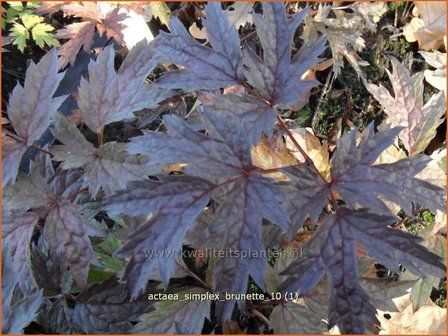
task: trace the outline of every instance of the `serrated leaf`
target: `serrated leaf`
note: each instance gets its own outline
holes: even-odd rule
[[[432,67],[437,68],[434,70],[425,70],[424,75],[427,82],[439,90],[444,91],[446,97],[447,95],[447,76],[446,71],[447,67],[446,58],[446,53],[442,53],[438,51],[431,52],[420,51],[419,53],[423,56],[426,62]]]
[[[290,302],[285,302],[287,303],[277,305],[271,313],[270,318],[271,325],[275,334],[323,334],[327,329],[327,325],[308,309],[305,307],[296,303]]]
[[[263,48],[263,62],[250,47],[243,48],[243,59],[245,67],[245,74],[249,83],[260,91],[261,95],[273,105],[279,104],[284,105],[300,102],[302,95],[318,84],[314,81],[301,81],[300,79],[307,70],[320,61],[318,57],[325,49],[326,38],[322,38],[310,46],[299,51],[291,61],[292,41],[295,32],[306,13],[306,9],[288,19],[283,3],[271,3],[265,2],[263,6],[263,15],[253,13],[253,19],[259,39]]]
[[[263,287],[263,275],[266,262],[262,255],[265,248],[261,239],[261,225],[264,218],[278,225],[283,231],[287,230],[288,217],[280,206],[285,197],[276,187],[274,181],[261,176],[251,163],[251,137],[235,116],[229,113],[217,113],[210,111],[201,111],[209,136],[196,132],[187,125],[185,121],[173,116],[163,118],[169,133],[151,132],[134,139],[129,148],[131,152],[146,153],[150,156],[149,162],[159,166],[167,164],[186,163],[185,174],[201,176],[218,185],[210,188],[210,192],[223,184],[227,186],[215,191],[221,204],[213,220],[215,240],[220,242],[223,249],[228,248],[243,250],[247,253],[251,248],[260,252],[261,257],[240,260],[236,258],[218,260],[214,275],[215,287],[222,292],[245,292],[246,284],[241,279],[248,279],[249,273],[259,285]],[[224,321],[230,318],[234,302],[228,301],[222,311],[221,317]],[[120,211],[120,207],[115,204],[107,209]],[[123,199],[122,212],[127,202]]]
[[[96,259],[88,235],[89,228],[89,223],[81,216],[79,206],[63,201],[54,206],[50,211],[45,222],[44,231],[45,236],[49,243],[50,250],[50,254],[60,259],[62,264],[70,267],[70,273],[81,288],[85,288],[87,284],[87,279],[90,263],[95,263]]]
[[[51,190],[43,176],[36,170],[32,169],[31,175],[19,174],[16,183],[12,186],[6,187],[3,192],[3,203],[4,209],[26,211],[33,208],[38,208],[47,206],[55,200],[55,196]]]
[[[134,48],[128,56],[129,60],[125,60],[120,69],[116,72],[114,68],[114,51],[113,46],[106,47],[99,55],[96,61],[91,61],[89,65],[89,81],[83,78],[80,83],[78,103],[83,120],[92,131],[100,132],[106,124],[135,117],[133,112],[146,108],[154,108],[161,101],[170,96],[170,92],[166,90],[162,91],[155,87],[144,83],[147,76],[156,65],[151,46],[144,47],[146,41],[142,41],[138,48]]]
[[[83,48],[83,50],[88,51],[89,50],[93,40],[95,31],[95,23],[90,21],[86,21],[84,22],[76,22],[66,26],[58,30],[55,35],[55,38],[60,39],[67,39],[68,41],[62,45],[59,49],[60,61],[60,67],[63,69],[69,64],[73,65],[80,50]]]
[[[6,2],[12,9],[19,12],[23,11],[23,3],[20,1],[9,1],[7,2]]]
[[[221,241],[218,247],[222,251],[229,250],[237,251],[241,257],[221,257],[217,260],[214,270],[214,278],[213,287],[220,293],[245,293],[249,276],[256,282],[259,287],[264,288],[264,275],[266,264],[266,253],[262,238],[261,226],[263,218],[267,219],[286,231],[287,217],[279,205],[283,198],[283,194],[268,180],[257,174],[251,174],[244,180],[238,182],[225,195],[226,199],[219,207],[211,223],[210,229],[212,233],[217,234]],[[218,311],[222,321],[230,320],[235,302],[234,300],[227,300]]]
[[[369,299],[359,284],[357,270],[356,252],[354,242],[359,241],[370,255],[388,268],[397,272],[400,264],[406,267],[411,272],[423,277],[429,274],[444,278],[445,267],[441,259],[418,244],[422,239],[388,226],[395,221],[395,217],[373,214],[363,209],[359,210],[351,210],[339,207],[335,214],[326,217],[313,238],[304,245],[305,256],[292,263],[283,273],[295,275],[284,282],[280,290],[297,290],[301,293],[306,293],[316,284],[326,268],[331,294],[329,312],[329,327],[337,324],[342,333],[362,333],[364,329],[364,322],[368,322],[367,326],[376,324],[375,310]]]
[[[348,7],[361,16],[362,16],[368,27],[371,31],[375,32],[377,24],[385,13],[387,12],[388,8],[387,3],[383,2],[357,2]]]
[[[24,328],[30,324],[34,319],[41,305],[43,297],[41,290],[36,290],[26,295],[20,293],[17,284],[19,280],[18,273],[16,273],[12,264],[13,262],[12,258],[8,251],[2,251],[2,334],[18,334],[22,333]]]
[[[73,322],[73,309],[69,308],[65,298],[63,297],[53,302],[48,299],[41,308],[41,309],[37,318],[37,321],[47,332],[57,334],[64,334],[81,333],[81,329]]]
[[[33,14],[31,14],[25,13],[21,15],[20,18],[22,21],[24,26],[29,30],[35,26],[43,21],[43,18]]]
[[[160,20],[162,24],[163,24],[168,27],[171,14],[170,8],[168,6],[165,2],[156,1],[152,1],[149,5],[154,16]]]
[[[27,149],[28,149],[25,143],[19,142],[13,139],[2,133],[2,167],[8,167],[8,169],[2,168],[2,183],[3,187],[10,181],[14,181],[17,175],[17,174],[21,160]]]
[[[370,64],[362,60],[357,53],[362,51],[365,47],[365,41],[362,37],[363,31],[367,28],[372,31],[376,31],[376,25],[372,17],[374,15],[381,16],[384,11],[384,5],[367,2],[365,3],[360,2],[343,7],[351,10],[350,13],[329,5],[324,4],[320,4],[314,16],[310,15],[305,19],[306,25],[302,37],[305,41],[307,45],[315,41],[320,33],[328,36],[328,40],[334,63],[333,70],[336,77],[340,75],[341,71],[344,66],[344,57],[348,60],[355,71],[360,78],[366,78],[361,68]],[[376,9],[373,13],[369,13],[370,6]]]
[[[275,124],[276,114],[275,110],[271,107],[260,102],[260,100],[249,95],[245,94],[238,95],[230,94],[218,95],[214,97],[212,102],[204,105],[205,109],[217,113],[228,113],[229,109],[232,109],[232,113],[239,118],[250,137],[249,140],[253,145],[259,142],[262,134],[268,135],[272,135],[273,128]]]
[[[383,151],[393,144],[393,140],[400,132],[401,128],[386,129],[375,134],[373,130],[373,123],[366,130],[362,141],[357,146],[356,141],[356,130],[347,133],[337,142],[337,149],[332,159],[332,188],[336,189],[345,201],[354,207],[358,204],[372,209],[376,209],[381,213],[389,212],[377,195],[381,195],[397,204],[409,214],[412,210],[412,202],[435,209],[445,209],[445,203],[444,199],[445,191],[441,188],[415,177],[429,163],[430,159],[422,155],[406,158],[390,164],[382,164],[372,165]]]
[[[407,68],[395,58],[391,57],[393,73],[391,73],[386,69],[394,90],[394,99],[383,86],[377,86],[373,84],[365,83],[366,87],[381,104],[387,115],[392,126],[400,126],[405,128],[400,134],[400,138],[410,155],[418,154],[426,148],[435,135],[437,127],[444,121],[445,111],[446,111],[445,98],[442,92],[433,95],[425,105],[423,105],[423,73],[419,73],[411,77]]]
[[[50,124],[50,118],[60,106],[67,96],[52,98],[61,81],[65,73],[58,73],[57,49],[52,49],[42,58],[38,64],[31,63],[26,73],[25,82],[23,87],[19,84],[15,87],[10,98],[7,111],[10,122],[19,137],[23,138],[28,148],[30,146],[41,137]],[[17,172],[15,169],[7,174],[3,174],[2,183],[3,187],[10,181],[14,182]],[[14,146],[14,158],[20,160],[17,154],[22,154],[23,148],[18,148]],[[8,169],[14,168],[19,165],[16,162],[12,167],[8,167]]]
[[[188,228],[192,225],[196,218],[208,202],[214,186],[201,179],[180,176],[178,177],[168,178],[161,182],[147,181],[132,185],[129,190],[123,190],[108,198],[104,208],[113,213],[122,213],[135,216],[140,214],[150,217],[127,237],[125,244],[118,253],[122,256],[132,256],[124,274],[123,278],[127,280],[131,296],[134,297],[145,288],[153,268],[158,266],[159,272],[163,283],[167,286],[175,265],[175,258],[182,248],[182,241]]]
[[[62,264],[57,256],[49,255],[49,249],[48,242],[41,235],[37,245],[31,245],[31,267],[35,281],[38,287],[42,288],[45,296],[51,296],[58,295],[62,293],[70,293],[73,282],[73,279],[68,272],[67,267]]]
[[[29,38],[29,33],[27,29],[27,28],[20,24],[16,23],[15,23],[11,29],[10,34],[12,40],[12,44],[18,46],[19,50],[23,53],[26,46],[26,43]]]
[[[169,301],[161,301],[154,304],[155,311],[141,315],[141,321],[132,329],[133,333],[142,334],[171,334],[178,333],[178,330],[187,327],[190,334],[200,334],[203,327],[205,318],[210,318],[211,300],[192,300],[191,295],[196,294],[205,294],[207,290],[200,288],[192,287],[178,292],[179,300]],[[185,296],[189,295],[190,299]]]
[[[308,217],[315,223],[317,222],[324,206],[328,202],[329,190],[330,185],[309,165],[305,163],[295,167],[285,168],[281,170],[289,179],[281,184],[281,189],[287,197],[284,207],[289,213],[291,220],[291,224],[288,233],[290,239],[294,237],[299,229],[301,228]]]
[[[140,296],[131,302],[127,300],[125,284],[121,284],[113,277],[100,285],[94,285],[87,291],[80,294],[76,299],[76,304],[73,313],[73,322],[77,324],[78,328],[87,334],[92,333],[121,334],[130,332],[132,325],[131,321],[136,321],[140,315],[153,309],[147,299],[144,295]]]
[[[52,46],[59,46],[60,44],[53,36],[53,35],[49,33],[51,32],[55,29],[54,28],[48,24],[40,23],[33,27],[31,31],[33,39],[37,45],[41,48],[44,48],[45,44],[51,47]]]
[[[207,18],[204,22],[212,48],[204,46],[191,37],[180,21],[176,18],[170,18],[170,35],[162,31],[156,39],[156,53],[159,61],[171,62],[186,68],[169,72],[160,78],[157,83],[162,87],[171,88],[181,88],[185,90],[204,89],[216,89],[238,84],[241,78],[240,45],[238,34],[234,26],[229,23],[227,13],[221,9],[221,4],[217,2],[211,2],[204,7]]]
[[[2,242],[7,250],[8,248],[12,259],[13,271],[17,273],[19,277],[19,285],[23,293],[30,294],[31,290],[36,288],[35,287],[30,269],[30,243],[34,228],[39,218],[36,214],[31,212],[25,213],[7,213],[3,212],[2,221]]]
[[[439,283],[440,280],[438,278],[431,276],[427,276],[429,277],[423,279],[419,279],[412,289],[411,291],[410,298],[414,312],[421,308],[425,304],[430,300],[430,297],[433,287],[436,287]]]
[[[250,139],[254,138],[242,126],[238,118],[229,112],[214,114],[219,120],[221,131],[221,136],[231,138],[239,148],[234,152],[232,146],[222,141],[219,133],[209,137],[194,130],[183,120],[176,116],[164,116],[164,122],[169,134],[158,132],[144,132],[143,136],[133,138],[127,148],[130,153],[137,154],[144,154],[151,159],[146,163],[153,169],[160,169],[165,165],[181,163],[187,165],[184,169],[186,174],[205,178],[213,182],[218,182],[224,178],[241,175],[241,168],[250,167]],[[209,116],[213,113],[209,111]]]
[[[52,14],[58,10],[62,10],[65,16],[73,16],[84,19],[86,21],[72,23],[58,30],[55,36],[58,39],[67,39],[68,41],[62,45],[59,51],[60,59],[60,67],[64,68],[69,64],[73,65],[81,48],[88,52],[93,41],[96,29],[101,37],[105,32],[108,38],[113,38],[119,43],[123,43],[123,35],[122,30],[126,27],[121,22],[129,16],[125,13],[119,13],[119,9],[115,7],[108,7],[107,10],[102,10],[101,4],[85,2],[80,3],[74,2],[68,3],[55,5],[51,6],[47,5],[41,5],[37,13],[48,13]]]
[[[115,39],[119,43],[123,43],[123,31],[126,26],[121,22],[130,16],[125,12],[120,12],[120,8],[111,8],[102,18],[98,24],[97,23],[97,27],[100,37],[106,32],[107,37]]]
[[[51,130],[57,139],[64,144],[51,147],[54,155],[53,160],[62,161],[62,169],[83,168],[84,172],[84,185],[88,185],[93,198],[95,198],[101,187],[108,195],[116,190],[124,189],[130,181],[144,179],[149,172],[145,166],[141,164],[143,160],[136,156],[129,155],[125,150],[125,144],[109,142],[96,148],[89,142],[84,137],[75,124],[71,123],[62,115],[56,114],[53,118],[55,125]]]

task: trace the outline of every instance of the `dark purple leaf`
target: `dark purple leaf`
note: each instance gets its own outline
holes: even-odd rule
[[[15,271],[12,258],[8,250],[3,250],[2,253],[2,334],[18,334],[22,333],[24,328],[32,322],[37,314],[43,299],[42,291],[36,289],[32,292],[27,294],[22,294],[17,286],[19,281],[19,274]]]
[[[298,53],[291,61],[292,51],[292,42],[296,29],[305,16],[307,10],[303,10],[289,19],[285,10],[284,4],[280,2],[263,2],[263,15],[253,13],[253,19],[263,50],[263,61],[248,47],[243,50],[243,60],[246,67],[245,74],[249,83],[260,91],[261,95],[273,105],[279,104],[284,105],[300,102],[302,95],[313,87],[319,84],[315,81],[301,81],[300,77],[310,68],[319,62],[318,56],[325,50],[325,38],[319,39],[315,44]]]
[[[124,278],[128,281],[128,287],[133,298],[144,289],[154,267],[158,267],[161,279],[166,286],[174,269],[177,255],[182,250],[182,242],[186,232],[191,226],[207,204],[214,186],[203,180],[189,177],[178,176],[160,182],[148,181],[133,185],[127,190],[121,191],[108,198],[105,208],[112,213],[121,213],[134,216],[141,215],[149,216],[147,221],[141,225],[128,236],[125,244],[118,254],[124,256],[132,256],[124,274]]]
[[[50,254],[61,260],[62,264],[70,267],[70,273],[81,288],[85,288],[87,284],[87,279],[90,263],[96,262],[96,258],[94,254],[88,234],[90,224],[81,215],[80,207],[74,204],[70,204],[65,200],[54,205],[48,215],[45,223],[44,232],[45,236],[49,243],[50,250]]]
[[[66,98],[66,96],[52,98],[65,73],[58,73],[58,63],[57,50],[52,48],[40,61],[37,65],[32,62],[26,72],[24,87],[19,84],[15,87],[9,100],[7,112],[10,122],[18,136],[24,140],[24,144],[13,144],[11,139],[3,139],[2,143],[5,147],[2,152],[8,160],[4,163],[9,163],[6,171],[4,170],[2,181],[2,186],[5,186],[10,180],[13,184],[18,171],[18,166],[26,148],[30,146],[41,137],[50,124],[50,118]]]
[[[264,289],[264,272],[266,265],[266,249],[262,240],[262,218],[267,219],[281,227],[283,231],[287,230],[288,218],[279,205],[284,199],[283,194],[268,180],[257,174],[250,174],[247,178],[236,182],[232,189],[225,194],[225,200],[219,207],[211,223],[210,231],[219,237],[220,245],[212,247],[225,251],[235,250],[242,256],[226,256],[218,259],[214,269],[214,288],[221,293],[245,293],[249,276],[253,278],[257,285]],[[234,300],[230,300],[218,306],[218,313],[222,321],[230,320],[235,302]]]
[[[287,201],[283,205],[290,215],[291,219],[291,225],[288,232],[290,238],[293,238],[302,226],[305,220],[309,217],[313,222],[317,222],[324,206],[328,203],[329,187],[331,186],[319,176],[315,169],[308,164],[304,163],[297,167],[293,167],[282,169],[282,172],[286,174],[290,180],[282,184],[281,189],[287,197]]]
[[[431,159],[423,155],[406,158],[391,164],[384,164],[372,165],[383,151],[392,144],[394,139],[402,129],[400,128],[386,129],[374,134],[372,123],[366,130],[364,136],[358,146],[356,142],[356,130],[347,133],[338,141],[337,149],[332,159],[332,185],[341,195],[343,199],[351,205],[360,204],[365,207],[376,209],[381,213],[387,213],[388,211],[383,202],[377,197],[381,195],[399,205],[409,214],[412,210],[412,202],[434,209],[445,210],[445,191],[441,188],[415,177],[418,173],[426,167]]]
[[[205,109],[218,113],[228,114],[229,109],[238,117],[246,130],[248,135],[250,136],[249,141],[254,145],[259,142],[262,134],[271,135],[275,124],[276,114],[273,108],[263,103],[258,99],[246,94],[239,95],[229,94],[224,95],[219,95],[215,97],[212,104],[205,106]]]
[[[30,268],[30,243],[34,228],[39,218],[36,214],[31,212],[23,213],[7,213],[3,212],[2,221],[2,243],[4,244],[4,248],[9,249],[13,264],[12,263],[13,271],[17,273],[19,277],[19,285],[23,294],[30,294],[35,288]]]
[[[82,78],[80,83],[78,103],[83,120],[90,129],[95,132],[100,132],[106,124],[134,117],[134,112],[147,108],[156,108],[157,103],[169,97],[171,93],[167,90],[162,91],[155,87],[144,83],[147,76],[153,69],[156,63],[151,50],[152,46],[145,46],[142,41],[128,56],[130,60],[125,60],[122,67],[116,72],[114,66],[114,51],[113,46],[106,47],[99,55],[96,61],[91,61],[88,68],[89,80]]]
[[[390,227],[397,219],[392,216],[374,214],[364,209],[354,210],[339,207],[335,214],[326,217],[311,240],[304,245],[303,250],[305,254],[290,265],[283,273],[293,275],[282,284],[280,290],[285,291],[296,290],[303,294],[309,291],[318,281],[323,274],[325,269],[329,279],[330,296],[329,319],[329,328],[337,324],[342,333],[363,333],[365,324],[370,328],[378,323],[375,316],[375,309],[359,283],[358,276],[355,241],[361,243],[368,253],[382,264],[392,270],[398,271],[400,263],[416,275],[424,277],[429,274],[441,277],[445,277],[445,267],[440,257],[430,252],[419,244],[420,238]]]
[[[64,169],[83,168],[84,172],[84,186],[88,186],[93,198],[95,198],[101,187],[108,195],[113,191],[126,188],[128,181],[144,179],[149,172],[147,168],[142,164],[142,159],[136,156],[130,156],[125,150],[125,144],[109,142],[97,148],[87,141],[78,129],[75,124],[71,123],[62,115],[55,115],[54,119],[55,124],[51,131],[55,136],[64,145],[56,145],[51,148],[54,155],[54,160],[58,161],[62,161],[61,167]]]
[[[142,313],[146,313],[154,309],[148,300],[146,295],[141,295],[131,302],[127,300],[126,286],[118,282],[115,278],[111,278],[102,284],[93,286],[86,291],[80,294],[76,299],[75,307],[73,313],[73,321],[81,331],[87,334],[92,333],[118,334],[129,333],[133,325],[131,322],[136,322]]]
[[[207,30],[207,34],[213,48],[206,47],[191,37],[178,18],[170,18],[170,34],[161,31],[157,38],[155,50],[159,61],[170,62],[185,67],[184,69],[173,71],[166,74],[157,82],[161,87],[170,88],[181,88],[185,90],[206,89],[216,89],[239,84],[242,72],[240,61],[240,43],[236,29],[229,21],[227,13],[221,9],[221,4],[217,2],[209,2],[205,8],[207,19],[204,24]]]

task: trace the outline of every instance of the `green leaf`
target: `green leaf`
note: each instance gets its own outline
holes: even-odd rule
[[[155,17],[159,19],[161,23],[168,27],[169,25],[170,16],[171,12],[169,8],[165,2],[157,1],[151,1],[150,4],[151,9]]]
[[[39,7],[41,5],[40,2],[27,2],[26,4],[26,8],[29,9],[35,9]]]
[[[20,12],[24,10],[23,5],[21,1],[9,1],[5,2],[10,6],[10,8],[14,10]]]
[[[24,26],[29,30],[30,29],[36,25],[43,21],[43,18],[33,14],[25,13],[20,17],[22,21]]]
[[[100,284],[104,282],[106,280],[110,278],[114,275],[114,272],[106,271],[96,267],[91,267],[89,271],[87,282],[87,286],[89,287],[95,284]]]
[[[97,252],[106,255],[113,256],[113,255],[120,247],[120,240],[115,236],[111,234],[104,241],[98,244],[94,247],[95,252]]]
[[[120,248],[120,240],[116,237],[114,235],[110,234],[107,239],[100,243],[94,246],[94,250],[101,264],[106,268],[116,271],[121,270],[125,265],[125,261],[123,258],[119,258],[114,256],[115,252]]]
[[[52,34],[48,33],[54,30],[54,28],[50,25],[44,23],[40,23],[33,27],[31,31],[33,39],[37,45],[41,48],[43,48],[46,43],[49,47],[53,46],[59,46],[60,44],[58,40],[54,38]]]
[[[10,36],[12,39],[13,45],[17,45],[20,51],[23,53],[26,46],[26,42],[29,38],[29,33],[27,29],[22,25],[15,23],[13,27],[11,29]]]
[[[432,288],[437,286],[440,280],[433,276],[428,276],[427,278],[423,278],[419,279],[412,289],[410,295],[410,300],[411,300],[414,312],[416,311],[426,303],[427,303],[430,298],[431,292],[432,292]]]

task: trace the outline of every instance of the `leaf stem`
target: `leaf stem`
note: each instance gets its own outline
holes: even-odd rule
[[[322,174],[317,168],[312,160],[307,154],[294,137],[292,133],[281,117],[275,111],[277,121],[280,126],[291,140],[294,145],[304,158],[306,162],[312,165],[312,166],[317,173],[322,179],[323,181],[327,182],[325,178]],[[272,108],[273,108],[272,103],[268,101],[262,97],[245,83],[242,83],[246,88],[249,93],[256,97],[264,104]]]
[[[211,286],[204,281],[197,275],[189,269],[186,269],[186,270],[190,277],[194,278],[197,281],[206,289],[209,291],[213,291],[212,290]]]
[[[270,326],[270,322],[268,318],[259,311],[256,309],[252,309],[251,312],[253,315],[257,317],[262,321],[268,326]]]
[[[72,202],[74,202],[75,198],[76,198],[76,196],[85,191],[88,191],[88,187],[83,187],[85,188],[82,188],[78,190],[73,192],[67,196],[67,199],[71,201]]]
[[[98,143],[98,147],[102,146],[104,142],[104,126],[97,134]]]
[[[14,134],[9,131],[5,129],[1,130],[3,131],[5,135],[10,137],[19,142],[24,143],[26,144],[27,142],[25,139],[15,134]],[[38,151],[45,153],[51,156],[55,156],[52,153],[47,150],[40,147],[34,144],[33,144],[29,147],[31,147],[37,150]]]

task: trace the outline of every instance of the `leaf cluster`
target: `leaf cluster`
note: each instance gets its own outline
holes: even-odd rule
[[[38,4],[34,2],[26,2],[25,6],[21,1],[5,2],[8,6],[7,9],[2,11],[2,31],[9,25],[13,25],[8,29],[9,33],[8,35],[11,39],[13,45],[17,45],[22,54],[27,46],[27,42],[31,39],[42,49],[47,45],[49,47],[59,46],[59,42],[53,35],[54,27],[44,22],[44,18],[35,14],[35,10],[38,6]]]
[[[113,45],[106,46],[88,65],[87,73],[76,86],[76,110],[68,117],[58,111],[67,97],[55,94],[66,73],[59,70],[73,62],[81,48],[89,49],[96,30],[120,42],[123,16],[117,7],[105,14],[97,3],[45,4],[40,10],[47,13],[61,12],[83,19],[59,30],[58,37],[69,39],[59,50],[51,49],[37,64],[31,63],[23,85],[17,84],[9,99],[7,114],[10,125],[2,130],[3,188],[3,333],[19,333],[34,320],[48,333],[201,333],[206,325],[229,327],[238,316],[257,316],[275,333],[322,333],[336,326],[342,334],[378,332],[383,322],[378,312],[397,309],[393,300],[411,288],[412,309],[416,311],[427,305],[431,290],[447,272],[443,257],[446,239],[431,228],[415,236],[397,227],[402,213],[411,214],[418,209],[439,213],[445,210],[444,172],[438,162],[424,153],[445,113],[443,91],[423,103],[423,72],[413,75],[396,59],[391,57],[393,97],[385,87],[365,82],[367,88],[389,116],[384,124],[346,130],[331,150],[326,141],[303,129],[293,129],[286,124],[281,111],[307,105],[310,90],[320,84],[306,73],[323,62],[322,55],[335,40],[321,32],[341,24],[326,20],[315,32],[318,36],[293,49],[293,41],[301,22],[307,23],[308,10],[289,11],[282,2],[263,2],[251,17],[259,44],[245,43],[229,10],[223,10],[220,3],[210,1],[205,7],[203,23],[208,43],[202,44],[192,37],[178,17],[170,17],[169,32],[161,31],[151,43],[143,40],[132,48],[116,69],[116,52]],[[399,275],[404,266],[408,277],[392,285],[383,279],[365,277],[376,263]],[[352,16],[339,12],[341,21],[361,16],[371,30],[375,27],[371,10],[358,3]],[[169,107],[184,95],[194,99],[190,112],[178,115]],[[31,148],[39,151],[26,173],[18,168],[23,157]],[[48,129],[56,140],[46,148],[39,147],[38,141]],[[225,300],[193,300],[189,297],[237,295]],[[265,295],[262,301],[241,299],[242,294],[257,293]],[[123,140],[108,136],[117,128],[130,135]],[[156,294],[171,295],[179,299],[147,301]],[[157,122],[138,122],[146,113],[153,117],[163,114]],[[343,69],[333,53],[335,73]]]

